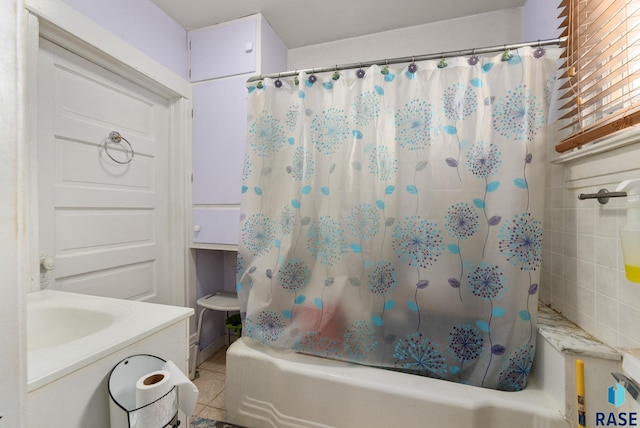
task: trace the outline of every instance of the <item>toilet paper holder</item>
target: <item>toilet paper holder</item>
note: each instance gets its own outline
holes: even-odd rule
[[[136,381],[147,374],[161,370],[166,361],[156,356],[148,355],[134,355],[124,359],[113,368],[108,379],[108,385],[110,401],[109,405],[111,422],[111,428],[156,428],[167,427],[176,428],[181,424],[178,416],[178,387],[174,385],[169,391],[155,401],[140,407],[136,406]]]

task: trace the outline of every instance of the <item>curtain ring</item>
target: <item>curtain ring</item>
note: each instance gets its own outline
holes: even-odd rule
[[[510,49],[507,49],[505,43],[504,47],[504,51],[501,58],[501,61],[509,61],[513,56],[510,51]]]
[[[338,68],[337,63],[334,67],[334,72],[332,78],[332,80],[338,80],[340,77],[340,75],[338,71]]]
[[[104,149],[109,158],[115,162],[119,164],[128,164],[132,161],[135,154],[131,144],[128,140],[121,136],[120,132],[114,131],[110,131],[108,138],[104,142]],[[114,144],[119,144],[123,141],[127,144],[130,155],[127,155],[127,159],[124,161],[119,160],[113,157],[109,152],[108,147],[108,143],[110,142]]]
[[[469,65],[473,66],[477,64],[479,61],[479,57],[476,55],[475,50],[477,49],[473,48],[472,51],[472,53],[470,57],[467,61]]]
[[[538,40],[538,47],[534,50],[533,54],[534,58],[538,59],[545,55],[545,49],[542,47],[541,42],[542,41]]]
[[[381,74],[386,75],[389,73],[388,63],[388,59],[386,57],[385,60],[385,64],[381,71]]]
[[[437,67],[441,69],[446,67],[447,65],[446,61],[445,60],[445,53],[443,50],[441,59],[437,66]]]
[[[311,71],[311,75],[309,75],[306,80],[312,84],[313,84],[317,81],[317,77],[315,75],[315,68],[312,68]]]

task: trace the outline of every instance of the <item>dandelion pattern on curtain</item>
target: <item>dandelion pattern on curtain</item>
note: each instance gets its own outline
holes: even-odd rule
[[[461,57],[355,70],[272,79],[249,85],[248,134],[243,179],[237,283],[245,336],[273,347],[490,388],[512,391],[524,389],[534,356],[537,295],[541,259],[546,119],[559,50],[522,48],[510,55]]]

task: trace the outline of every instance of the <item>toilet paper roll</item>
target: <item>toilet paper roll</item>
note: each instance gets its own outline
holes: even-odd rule
[[[159,370],[144,375],[137,380],[135,388],[136,388],[136,409],[147,405],[159,399],[165,395],[172,389],[174,385],[171,372],[167,370]]]

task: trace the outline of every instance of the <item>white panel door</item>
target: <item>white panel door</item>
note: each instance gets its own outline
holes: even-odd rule
[[[56,45],[41,38],[38,62],[38,188],[40,253],[55,258],[55,267],[51,272],[48,288],[111,297],[172,304],[169,280],[168,245],[168,165],[169,105],[168,101]],[[129,164],[116,163],[105,153],[105,141],[111,131],[116,131],[129,141],[135,154]],[[117,160],[125,161],[127,145],[108,143],[109,154]]]

